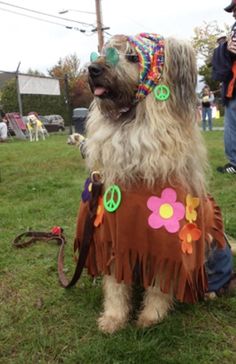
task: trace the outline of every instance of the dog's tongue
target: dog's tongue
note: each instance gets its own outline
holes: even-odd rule
[[[100,96],[104,94],[106,91],[107,90],[103,87],[96,87],[94,91],[94,95],[96,96]]]

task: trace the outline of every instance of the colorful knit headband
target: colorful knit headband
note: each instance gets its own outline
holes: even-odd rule
[[[139,60],[140,74],[140,78],[138,90],[136,96],[137,100],[141,100],[146,97],[149,93],[153,91],[154,87],[157,85],[160,78],[161,77],[164,64],[164,39],[162,36],[152,33],[141,33],[135,36],[129,36],[128,40],[135,50],[138,56]]]

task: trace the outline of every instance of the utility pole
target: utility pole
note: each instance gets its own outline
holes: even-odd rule
[[[104,42],[103,29],[102,22],[101,5],[101,0],[95,0],[96,9],[97,25],[97,29],[96,29],[98,33],[98,51],[101,52]]]
[[[19,81],[19,70],[21,63],[22,62],[19,62],[16,70],[16,80],[17,94],[18,102],[19,112],[22,117],[23,114],[22,101],[20,92]]]
[[[65,101],[67,109],[67,114],[69,125],[69,134],[71,134],[73,133],[72,122],[72,114],[70,98],[69,91],[68,74],[65,74],[64,77],[65,95]]]

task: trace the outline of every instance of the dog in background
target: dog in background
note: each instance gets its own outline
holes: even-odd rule
[[[67,140],[67,144],[77,146],[75,147],[79,147],[80,151],[81,154],[84,159],[86,155],[86,141],[85,137],[81,134],[77,133],[74,133],[70,135],[69,136]]]
[[[70,135],[69,136],[67,140],[67,144],[72,145],[78,146],[78,148],[85,139],[86,138],[82,135],[78,133],[74,133]]]
[[[138,280],[145,292],[137,322],[138,327],[147,327],[161,321],[172,307],[174,300],[193,303],[204,297],[209,288],[206,262],[213,248],[226,250],[221,214],[213,199],[207,194],[206,172],[208,167],[206,150],[198,125],[197,102],[196,94],[197,72],[195,53],[190,43],[172,38],[165,39],[155,34],[142,33],[133,37],[122,35],[113,36],[104,47],[101,56],[92,56],[92,61],[89,67],[89,83],[95,97],[87,123],[85,150],[87,166],[90,171],[100,171],[103,189],[95,222],[95,229],[86,265],[89,274],[93,276],[104,274],[104,309],[98,321],[99,328],[105,333],[112,333],[126,325],[132,306],[132,284]],[[88,208],[88,198],[83,194],[78,218],[76,240],[78,247],[81,245]],[[228,259],[229,268],[227,279],[231,278],[232,268]],[[89,186],[89,182],[85,182],[85,190]]]
[[[40,137],[44,140],[45,140],[45,135],[49,136],[48,135],[48,133],[46,129],[43,125],[43,123],[33,114],[29,114],[31,115],[28,115],[27,129],[29,134],[29,138],[31,142],[34,141],[38,141]]]

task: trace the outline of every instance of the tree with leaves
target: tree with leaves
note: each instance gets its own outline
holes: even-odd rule
[[[203,76],[204,83],[208,85],[210,89],[215,91],[219,90],[219,84],[217,81],[213,81],[211,77],[212,69],[211,62],[214,50],[217,46],[217,40],[219,36],[223,34],[227,35],[230,30],[230,26],[225,25],[223,29],[218,26],[217,20],[209,23],[204,22],[202,26],[194,28],[194,36],[192,40],[192,44],[196,52],[199,64],[199,75]]]
[[[79,70],[80,62],[75,53],[71,55],[59,60],[57,65],[53,67],[48,71],[51,76],[59,79],[61,87],[62,93],[65,88],[65,73],[68,77],[69,89],[69,96],[71,107],[75,108],[78,107],[89,107],[90,104],[93,98],[93,96],[90,90],[87,79],[87,73],[86,68]]]
[[[17,79],[13,78],[12,79],[6,82],[1,92],[1,102],[3,109],[5,112],[9,112],[18,111],[17,94],[16,80]]]
[[[79,74],[72,87],[71,93],[72,103],[73,107],[86,107],[88,108],[92,101],[94,96],[93,95],[90,89],[88,82],[88,78],[87,71],[86,69],[82,69]]]

